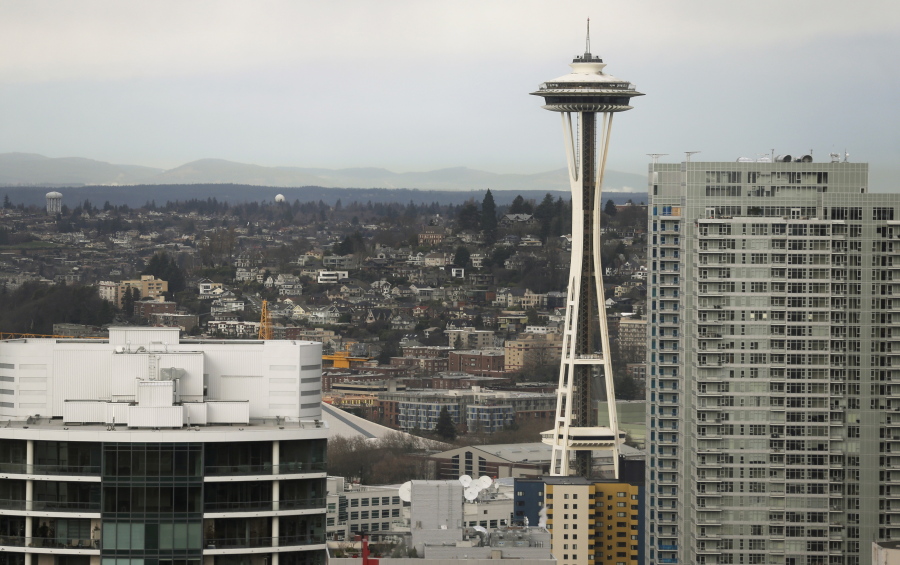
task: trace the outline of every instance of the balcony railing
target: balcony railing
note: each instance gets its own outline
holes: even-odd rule
[[[0,535],[0,546],[29,547],[42,547],[58,549],[95,549],[99,550],[100,540],[83,539],[62,539],[43,537],[38,537],[4,536]]]
[[[262,475],[288,474],[326,471],[326,462],[292,462],[273,465],[271,463],[252,465],[239,465],[205,466],[204,471],[206,476]]]
[[[101,512],[101,507],[100,502],[66,501],[54,501],[34,500],[30,504],[29,510],[42,511],[64,511]],[[26,510],[26,501],[23,499],[0,499],[0,509],[13,510]]]
[[[285,500],[276,502],[270,501],[252,501],[244,502],[228,501],[206,502],[204,505],[204,512],[240,512],[263,511],[279,511],[290,510],[323,508],[326,504],[324,496],[316,498],[312,498],[289,500]]]
[[[206,549],[227,549],[244,548],[277,547],[297,546],[302,545],[325,544],[325,534],[318,535],[303,535],[271,537],[218,538],[206,540],[205,545]]]
[[[29,465],[22,463],[0,463],[0,473],[39,475],[67,475],[90,476],[94,475],[99,476],[101,471],[100,466],[70,465],[48,465],[44,464],[34,465]]]

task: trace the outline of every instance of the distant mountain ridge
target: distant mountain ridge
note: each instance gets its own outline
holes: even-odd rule
[[[117,165],[79,157],[61,158],[49,158],[39,154],[23,153],[2,153],[0,157],[0,185],[76,185],[99,184],[137,184],[163,172],[162,169],[132,165]]]
[[[381,168],[358,168],[336,169],[289,167],[268,167],[216,159],[200,159],[169,170],[132,165],[120,165],[82,158],[49,158],[38,154],[20,153],[2,153],[0,157],[0,185],[11,186],[160,185],[193,184],[231,184],[276,187],[296,187],[404,189],[451,191],[467,191],[472,190],[569,191],[565,168],[534,174],[501,174],[460,167],[419,172],[397,173]],[[643,192],[647,184],[644,175],[607,170],[604,190],[611,192]]]

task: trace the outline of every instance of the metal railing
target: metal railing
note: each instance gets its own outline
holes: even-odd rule
[[[67,475],[90,476],[94,475],[99,476],[101,471],[100,466],[70,465],[30,465],[22,463],[0,463],[0,472],[14,474],[49,475]]]
[[[208,466],[204,467],[205,476],[263,475],[315,472],[326,471],[326,462],[316,462],[296,462],[282,463],[278,465],[272,465],[271,463],[259,464]]]
[[[204,512],[238,512],[261,511],[274,511],[323,508],[327,505],[324,497],[302,499],[286,500],[276,502],[270,501],[259,501],[237,502],[232,501],[208,502],[204,503]]]
[[[57,549],[94,549],[99,550],[100,540],[94,539],[60,539],[56,538],[32,536],[33,537],[11,536],[6,536],[0,535],[0,546],[29,547],[45,547]]]
[[[29,510],[42,511],[74,511],[101,512],[100,502],[67,501],[55,501],[35,500],[31,501]],[[23,499],[0,499],[0,509],[13,510],[26,510],[26,501]]]
[[[205,540],[205,549],[223,549],[246,548],[269,547],[281,547],[305,545],[320,544],[325,544],[325,533],[321,534],[268,537],[215,538]]]

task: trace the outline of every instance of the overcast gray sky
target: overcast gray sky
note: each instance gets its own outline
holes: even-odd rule
[[[605,59],[608,73],[633,82],[647,95],[634,101],[635,109],[616,118],[608,168],[643,174],[651,152],[670,153],[664,160],[680,161],[685,150],[703,151],[695,160],[728,160],[770,152],[798,154],[813,149],[818,161],[832,151],[849,151],[853,161],[868,161],[875,170],[900,170],[900,3],[895,0],[836,0],[456,1],[394,0],[372,1],[85,1],[0,0],[0,152],[34,152],[53,157],[81,156],[110,162],[172,167],[207,156],[257,164],[333,168],[375,166],[400,172],[462,166],[497,172],[538,172],[562,167],[564,156],[558,115],[540,109],[541,99],[527,95],[541,82],[567,73],[571,57],[584,49],[584,18],[592,18],[592,51]]]

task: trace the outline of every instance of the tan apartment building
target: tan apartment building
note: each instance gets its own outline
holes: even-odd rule
[[[510,371],[520,371],[530,366],[539,367],[549,365],[558,364],[561,358],[562,344],[562,336],[558,334],[523,334],[514,340],[507,340],[505,346],[505,370]]]
[[[160,279],[156,279],[154,275],[141,275],[140,279],[120,281],[116,289],[116,303],[119,308],[123,308],[123,301],[126,292],[136,288],[140,294],[139,298],[156,298],[161,296],[168,291],[168,282]]]

